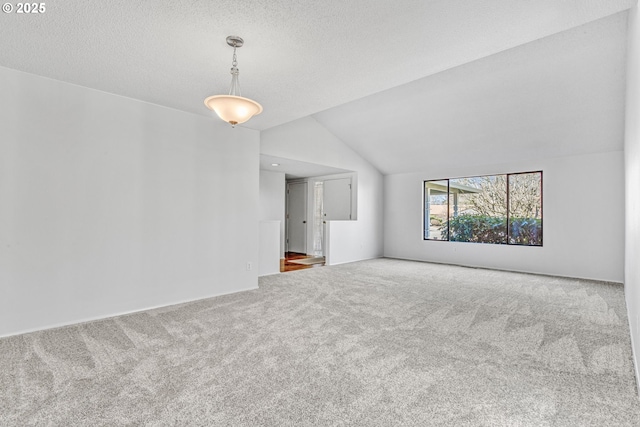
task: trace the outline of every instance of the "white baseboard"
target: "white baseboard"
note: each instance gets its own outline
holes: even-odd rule
[[[58,323],[45,326],[42,327],[30,328],[9,333],[9,334],[0,335],[0,339],[9,337],[47,330],[82,324],[136,313],[174,306],[191,302],[203,300],[220,296],[226,295],[258,289],[258,286],[254,287],[227,292],[219,293],[191,299],[182,300],[165,304],[157,305],[144,308],[120,312],[110,314],[106,315],[79,319],[75,321]]]

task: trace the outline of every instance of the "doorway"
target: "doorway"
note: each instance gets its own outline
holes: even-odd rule
[[[286,189],[285,236],[285,250],[284,257],[281,261],[280,270],[282,272],[325,266],[325,260],[323,252],[323,239],[324,221],[322,215],[322,182],[304,180],[287,182]]]
[[[291,182],[287,183],[286,206],[286,248],[285,252],[290,252],[307,255],[307,208],[308,182]]]

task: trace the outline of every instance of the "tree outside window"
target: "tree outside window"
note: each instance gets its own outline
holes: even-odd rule
[[[542,246],[542,172],[532,172],[448,179],[433,181],[425,181],[425,218],[424,239],[467,242],[538,246]]]

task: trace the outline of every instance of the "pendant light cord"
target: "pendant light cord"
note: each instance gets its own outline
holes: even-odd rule
[[[236,50],[237,48],[234,42],[233,48],[234,47],[231,71],[232,77],[231,87],[230,88],[229,95],[236,96],[241,96],[241,93],[239,81],[239,70],[237,67],[238,63],[237,61]]]

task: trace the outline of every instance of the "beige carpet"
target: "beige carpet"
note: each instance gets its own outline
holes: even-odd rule
[[[0,426],[103,426],[126,425],[167,426],[338,426],[640,426],[640,412],[633,374],[623,292],[621,285],[383,259],[312,269],[261,278],[260,289],[142,313],[0,340]]]

